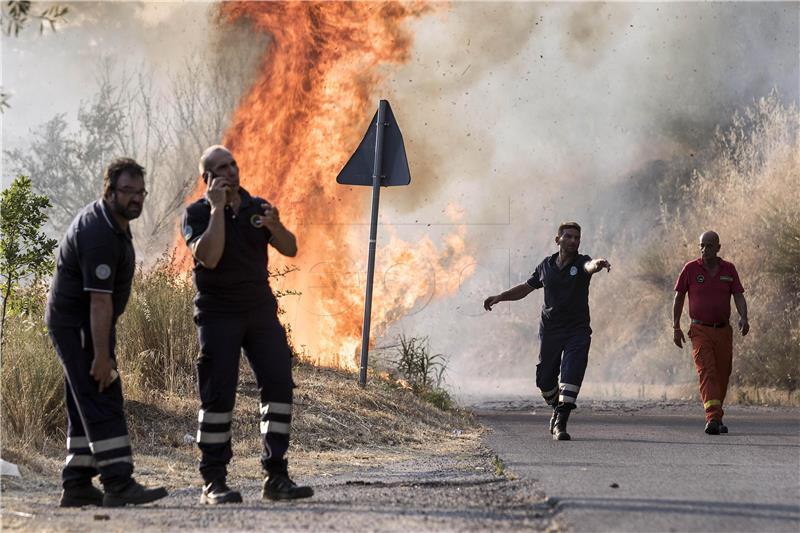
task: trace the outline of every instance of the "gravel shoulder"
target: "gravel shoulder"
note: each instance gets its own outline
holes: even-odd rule
[[[150,456],[139,457],[137,469],[139,478],[146,483],[165,482],[170,488],[170,496],[159,502],[138,508],[110,509],[101,508],[61,509],[57,507],[59,492],[57,471],[46,476],[27,471],[22,479],[3,479],[2,528],[16,531],[174,531],[178,530],[247,531],[270,529],[288,531],[321,530],[342,531],[408,531],[454,530],[477,531],[557,530],[553,517],[554,510],[532,481],[515,480],[505,475],[491,453],[481,445],[480,432],[474,431],[444,439],[427,449],[365,449],[301,457],[294,465],[296,481],[313,485],[317,494],[311,499],[299,502],[267,502],[260,499],[260,476],[249,473],[258,472],[256,460],[242,460],[229,481],[243,492],[244,503],[209,509],[199,503],[200,484],[194,479],[194,465]]]
[[[2,478],[1,528],[16,531],[247,531],[268,529],[282,531],[431,531],[452,530],[481,531],[556,530],[552,507],[534,482],[509,477],[492,452],[483,443],[485,431],[468,412],[440,410],[392,381],[374,379],[366,389],[358,387],[351,373],[303,366],[296,368],[296,408],[290,452],[290,473],[297,483],[312,485],[317,493],[311,499],[295,502],[262,501],[258,429],[258,394],[254,383],[246,379],[241,384],[234,419],[234,457],[229,470],[228,483],[243,493],[244,503],[212,508],[200,505],[201,482],[197,470],[198,449],[191,439],[196,427],[196,400],[193,396],[162,398],[128,398],[127,411],[134,452],[136,478],[147,486],[166,485],[171,495],[156,503],[136,508],[108,509],[104,508],[64,509],[58,508],[64,437],[56,432],[39,447],[4,441],[2,457],[21,466],[22,478]]]

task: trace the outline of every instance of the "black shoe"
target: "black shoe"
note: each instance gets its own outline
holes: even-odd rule
[[[297,486],[289,477],[287,473],[271,473],[265,479],[263,485],[262,498],[272,500],[289,500],[305,498],[313,496],[314,492],[312,488],[307,486]]]
[[[556,411],[554,408],[549,424],[549,430],[552,435],[553,433],[556,425],[557,415]]]
[[[566,429],[568,418],[569,420],[570,410],[555,411],[555,426],[553,432],[553,439],[561,441],[572,440]]]
[[[130,483],[123,489],[119,491],[106,491],[103,500],[103,507],[121,507],[127,505],[139,505],[149,503],[165,497],[169,494],[166,489],[162,487],[154,488],[147,488],[136,481],[132,479]]]
[[[713,435],[719,435],[721,431],[721,425],[718,420],[712,419],[706,423],[704,430],[706,434]]]
[[[720,419],[719,424],[719,433],[722,434],[727,434],[728,432],[728,428]]]
[[[87,485],[83,485],[63,490],[59,504],[60,507],[79,507],[91,505],[98,506],[102,506],[104,498],[103,492],[90,483]]]
[[[224,478],[222,478],[204,485],[201,497],[201,503],[211,505],[231,503],[240,503],[243,501],[240,492],[233,490],[228,487]]]

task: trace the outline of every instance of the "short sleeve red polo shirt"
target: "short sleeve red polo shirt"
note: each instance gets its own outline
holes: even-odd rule
[[[686,264],[680,274],[675,286],[675,291],[689,294],[689,314],[691,319],[709,323],[717,323],[728,322],[731,314],[730,300],[732,295],[744,292],[737,271],[732,263],[720,259],[718,273],[712,278],[703,266],[702,257]]]

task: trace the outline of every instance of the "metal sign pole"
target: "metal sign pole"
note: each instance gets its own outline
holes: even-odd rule
[[[362,387],[366,384],[370,330],[372,295],[376,249],[377,223],[382,173],[382,157],[385,120],[387,101],[381,99],[377,115],[376,128],[375,152],[372,181],[372,202],[367,273],[367,281],[365,299],[365,307],[362,334],[362,341],[360,363],[359,383]]]

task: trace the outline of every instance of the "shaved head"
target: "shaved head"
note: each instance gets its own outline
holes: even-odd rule
[[[208,159],[213,155],[218,152],[225,152],[231,154],[230,150],[226,147],[222,145],[214,145],[207,148],[203,153],[200,158],[198,166],[201,175],[205,173],[208,169],[207,164]]]
[[[715,231],[705,231],[700,237],[699,245],[702,259],[709,264],[715,264],[717,260],[717,255],[721,247],[719,236]]]
[[[716,232],[712,231],[707,231],[700,235],[700,242],[710,244],[719,244],[720,242],[719,236]]]

